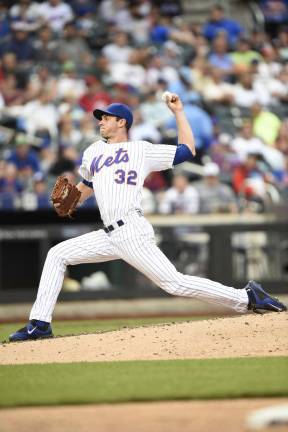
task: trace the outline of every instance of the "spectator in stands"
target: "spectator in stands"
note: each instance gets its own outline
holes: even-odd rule
[[[178,79],[178,75],[177,70],[166,63],[166,59],[162,56],[158,54],[152,55],[148,63],[146,70],[146,81],[149,86],[153,86],[157,84],[161,80],[168,84]]]
[[[114,28],[120,29],[122,31],[129,31],[132,19],[127,0],[104,0],[100,3],[99,10],[99,16],[107,23],[112,23]]]
[[[43,25],[40,29],[37,34],[37,38],[34,40],[33,44],[35,52],[35,59],[40,62],[46,64],[52,63],[57,61],[57,57],[58,43],[60,42],[53,38],[52,29],[47,25]]]
[[[276,110],[279,107],[281,111],[282,106],[281,103],[286,104],[288,101],[288,69],[284,68],[274,77],[272,77],[265,80],[260,79],[259,85],[265,86],[269,94],[268,104],[271,108],[273,112],[272,106],[276,106]],[[258,81],[257,77],[255,77],[256,84]],[[285,109],[285,104],[283,108]]]
[[[140,110],[137,110],[133,112],[134,121],[133,119],[133,125],[130,130],[130,135],[129,135],[131,140],[136,141],[146,140],[150,142],[157,143],[161,142],[161,135],[158,129],[150,122],[144,122]]]
[[[47,190],[47,185],[42,174],[40,173],[36,173],[31,180],[31,186],[24,191],[21,195],[20,200],[20,205],[22,209],[27,211],[44,210],[51,208],[51,203],[48,191]]]
[[[248,154],[252,152],[261,156],[266,163],[269,168],[277,175],[277,173],[281,173],[284,168],[284,158],[281,152],[275,148],[266,145],[260,138],[253,135],[253,129],[251,120],[246,120],[243,124],[240,133],[236,138],[232,140],[231,146],[234,151],[238,156],[240,163],[244,163],[247,158]]]
[[[71,62],[72,61],[68,61],[63,64],[62,68],[62,72],[58,78],[57,93],[58,97],[62,98],[73,95],[75,98],[79,99],[85,92],[86,88],[84,79],[77,74],[77,69],[75,63]]]
[[[141,114],[145,122],[149,122],[157,128],[158,127],[164,126],[165,123],[167,127],[174,127],[174,126],[166,123],[171,117],[169,110],[165,104],[161,100],[157,99],[154,91],[150,90],[143,98],[143,102],[140,108]]]
[[[187,67],[182,67],[179,71],[177,80],[171,82],[168,86],[168,91],[178,94],[182,102],[186,103],[186,101],[195,103],[200,102],[200,94],[193,88],[191,70]]]
[[[139,90],[145,86],[146,73],[145,68],[140,64],[138,62],[138,58],[137,52],[134,52],[130,55],[128,64],[124,62],[118,63],[111,63],[110,71],[111,73],[111,79],[112,83],[117,83],[130,85],[132,87],[136,90]]]
[[[94,75],[86,76],[85,81],[87,90],[81,97],[79,100],[79,105],[87,112],[92,112],[95,108],[101,109],[111,104],[112,100],[110,95],[104,90],[103,86],[99,80]]]
[[[131,2],[129,9],[131,19],[129,27],[129,32],[133,41],[136,46],[148,46],[149,42],[149,35],[150,21],[149,16],[151,5],[147,2],[141,4],[141,2]]]
[[[102,52],[105,57],[112,63],[127,63],[134,49],[129,45],[128,39],[128,35],[123,31],[118,31],[112,38],[112,42],[108,44],[103,48]]]
[[[93,14],[96,12],[97,8],[94,0],[72,0],[70,3],[73,10],[73,11],[77,17],[87,16],[87,14]]]
[[[206,78],[205,85],[202,86],[202,91],[201,93],[204,99],[208,104],[212,103],[226,104],[230,105],[234,100],[233,93],[233,85],[224,80],[223,79],[223,73],[220,69],[213,67],[209,67],[209,73]]]
[[[236,193],[248,203],[248,207],[250,209],[249,203],[250,201],[260,204],[256,207],[256,211],[263,211],[266,201],[268,197],[267,192],[267,185],[271,178],[271,177],[265,166],[261,162],[261,158],[259,154],[250,152],[247,156],[245,161],[235,169],[233,176],[233,186]]]
[[[272,38],[276,37],[279,28],[284,25],[288,23],[288,0],[261,0],[260,5],[264,14],[265,20],[265,30],[270,34]]]
[[[198,212],[199,208],[199,197],[195,187],[189,184],[188,178],[182,174],[175,174],[172,183],[172,187],[165,192],[162,197],[159,204],[159,212],[163,214],[194,214]]]
[[[12,163],[8,163],[3,160],[0,163],[0,210],[12,210],[16,208],[17,200],[20,194],[23,190],[23,186],[22,182],[18,179],[18,175],[16,166]]]
[[[238,156],[239,161],[242,163],[246,160],[249,153],[253,152],[256,154],[261,154],[262,152],[263,143],[260,138],[256,137],[253,133],[252,121],[248,119],[244,121],[239,134],[231,141],[231,146],[234,151]]]
[[[0,1],[0,40],[5,40],[6,36],[7,38],[10,32],[10,25],[8,13],[8,9],[4,1]]]
[[[77,148],[81,140],[81,133],[78,128],[75,128],[73,124],[72,118],[70,113],[66,113],[60,118],[58,126],[59,127],[58,140],[59,145],[64,148],[71,147]]]
[[[50,198],[50,194],[47,189],[47,185],[44,176],[40,173],[36,173],[33,177],[33,189],[34,195],[36,199],[36,208],[39,209],[47,209],[52,207]]]
[[[288,28],[286,27],[285,27],[279,31],[276,42],[278,50],[279,58],[280,61],[284,62],[288,60]]]
[[[262,79],[267,81],[277,76],[281,71],[283,67],[279,58],[279,54],[277,49],[271,45],[266,45],[261,52],[263,57],[261,62],[259,62],[257,70],[257,75]]]
[[[50,175],[57,176],[61,175],[67,172],[72,173],[74,176],[76,173],[76,156],[75,158],[76,153],[74,149],[70,147],[67,148],[63,147],[59,147],[58,149],[58,153],[57,158],[54,164],[51,166],[48,174]]]
[[[154,4],[159,8],[159,12],[163,15],[165,16],[174,17],[179,15],[183,13],[181,5],[181,0],[156,0],[152,3]]]
[[[47,66],[40,66],[34,69],[34,73],[30,74],[30,78],[28,82],[26,94],[27,99],[30,100],[37,98],[42,89],[44,89],[49,92],[52,100],[56,99],[57,95],[57,78],[52,74]]]
[[[218,5],[214,5],[210,11],[210,15],[208,21],[203,28],[203,34],[209,41],[213,41],[217,37],[219,33],[223,33],[223,32],[227,34],[228,42],[231,47],[235,46],[239,37],[244,33],[243,27],[236,21],[225,17],[225,12],[222,6]]]
[[[163,46],[162,52],[161,55],[164,60],[165,58],[165,63],[167,66],[171,66],[172,68],[177,69],[181,67],[183,67],[183,57],[182,59],[183,51],[181,47],[175,42],[171,40],[168,40]]]
[[[252,74],[248,72],[245,72],[238,77],[238,81],[236,85],[235,85],[233,89],[234,103],[239,106],[245,108],[250,108],[256,104],[266,104],[269,99],[269,95],[268,90],[260,86],[260,87],[256,85],[254,80]]]
[[[4,53],[1,59],[0,70],[0,82],[8,75],[15,75],[15,77],[17,77],[18,71],[17,63],[17,59],[15,54],[11,52],[6,52],[8,53]]]
[[[0,87],[3,99],[6,107],[18,105],[16,106],[22,106],[23,103],[24,105],[25,99],[25,92],[24,90],[19,88],[17,84],[17,80],[15,74],[6,74],[4,79],[1,82]]]
[[[38,157],[36,152],[31,149],[27,135],[22,133],[18,133],[15,139],[15,149],[11,151],[11,155],[8,157],[7,161],[15,165],[18,171],[19,178],[25,182],[29,181],[29,180],[33,174],[40,171],[40,166]]]
[[[250,36],[251,48],[256,51],[260,53],[262,52],[263,48],[270,44],[269,38],[267,34],[262,29],[258,28],[254,28],[250,33]]]
[[[5,101],[3,96],[1,92],[1,85],[0,87],[0,111],[4,108],[5,104]]]
[[[78,145],[78,149],[79,153],[81,153],[92,143],[98,139],[99,139],[99,136],[97,135],[95,122],[93,118],[90,113],[88,114],[84,114],[82,118],[80,120],[80,124],[81,140]]]
[[[211,66],[219,69],[224,73],[226,78],[229,78],[233,71],[233,62],[231,56],[228,51],[228,45],[226,35],[220,33],[213,41],[212,47],[212,51],[208,57],[208,61]]]
[[[38,130],[43,129],[48,131],[53,140],[57,135],[58,112],[57,108],[53,102],[53,94],[50,93],[49,90],[44,88],[40,92],[37,98],[34,99],[24,105],[19,113],[22,118],[23,118],[26,130],[30,134],[35,134]]]
[[[39,13],[42,19],[52,30],[56,34],[61,34],[64,26],[67,22],[72,21],[74,17],[73,12],[70,5],[65,2],[61,0],[49,0],[39,5]]]
[[[39,4],[30,0],[20,0],[11,7],[9,12],[10,18],[12,22],[18,22],[25,23],[28,30],[32,32],[36,31],[41,25],[39,11]]]
[[[220,170],[221,174],[221,180],[228,184],[231,182],[232,174],[235,168],[239,163],[239,156],[235,152],[232,146],[233,141],[233,137],[226,133],[219,133],[219,129],[217,132],[217,125],[214,125],[214,135],[215,138],[209,150],[209,155],[213,162],[217,164]],[[216,128],[216,134],[215,132]]]
[[[22,192],[23,188],[23,184],[22,183],[18,177],[17,167],[14,163],[3,160],[1,160],[0,163],[0,193],[7,193],[16,194]]]
[[[285,166],[282,173],[281,172],[280,186],[281,190],[285,189],[288,197],[288,155],[286,155],[285,160]]]
[[[178,16],[173,19],[173,31],[171,35],[171,39],[172,39],[178,44],[183,47],[187,45],[189,45],[195,47],[196,40],[195,37],[195,28],[193,24],[183,16]]]
[[[255,103],[251,105],[251,111],[253,123],[253,131],[254,135],[260,138],[264,142],[269,145],[274,145],[280,131],[281,125],[281,120],[273,113],[266,110],[259,103]]]
[[[108,59],[102,54],[101,55],[100,53],[95,62],[94,67],[93,75],[95,75],[104,86],[108,86],[111,85],[112,81],[110,71],[110,63]]]
[[[75,22],[70,21],[65,24],[63,30],[63,35],[61,39],[58,44],[57,51],[57,56],[58,60],[62,63],[66,61],[72,61],[75,65],[80,66],[84,61],[84,59],[86,63],[86,56],[90,57],[90,60],[92,60],[90,49],[86,41],[80,35],[77,29]]]
[[[14,53],[16,57],[18,62],[32,62],[35,58],[35,52],[32,41],[29,35],[29,29],[25,23],[19,22],[15,22],[12,26],[12,33],[9,39],[2,47],[2,54],[9,52]]]
[[[286,118],[282,123],[280,127],[279,133],[277,138],[275,142],[275,146],[282,154],[287,156],[288,154],[288,121]]]
[[[261,62],[263,59],[259,52],[255,51],[251,48],[251,44],[249,38],[245,37],[241,37],[237,44],[237,49],[231,53],[231,57],[233,62],[234,68],[234,72],[237,73],[249,72],[254,61],[255,62]]]
[[[150,31],[150,38],[151,42],[157,46],[161,46],[162,45],[170,39],[171,29],[171,19],[167,16],[165,16],[159,15],[155,22]]]
[[[219,177],[220,171],[218,165],[213,162],[209,162],[204,166],[203,171],[204,179],[195,184],[195,186],[199,195],[199,212],[204,214],[219,213],[234,213],[238,210],[235,196],[232,189],[227,185],[221,183]]]

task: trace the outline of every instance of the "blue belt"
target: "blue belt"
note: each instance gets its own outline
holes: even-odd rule
[[[103,228],[106,233],[108,233],[114,230],[116,228],[112,225],[110,225],[108,226]],[[120,227],[124,225],[124,221],[121,219],[117,221],[116,220],[116,224],[119,226],[117,227]]]

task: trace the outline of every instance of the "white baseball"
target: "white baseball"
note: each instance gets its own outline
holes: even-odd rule
[[[165,91],[162,95],[162,100],[165,102],[169,101],[171,99],[172,95],[172,93],[167,91]]]

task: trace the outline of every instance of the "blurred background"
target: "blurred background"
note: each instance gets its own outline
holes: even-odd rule
[[[255,278],[273,293],[287,294],[288,263],[288,0],[239,1],[183,0],[74,0],[67,2],[60,0],[38,1],[0,1],[0,300],[2,304],[28,302],[34,299],[45,258],[49,248],[60,241],[102,227],[94,196],[87,201],[71,221],[57,218],[51,207],[50,193],[57,176],[64,173],[73,182],[78,181],[78,169],[84,149],[99,137],[97,123],[90,112],[116,101],[131,105],[135,114],[135,120],[130,132],[130,139],[177,145],[177,134],[174,118],[160,97],[165,90],[180,94],[196,140],[197,155],[193,163],[183,163],[172,171],[153,173],[146,179],[143,202],[144,211],[154,226],[158,244],[181,272],[211,278],[236,287],[243,287],[248,279]],[[84,265],[68,268],[60,300],[125,299],[166,297],[165,293],[125,263],[115,261],[98,265]]]

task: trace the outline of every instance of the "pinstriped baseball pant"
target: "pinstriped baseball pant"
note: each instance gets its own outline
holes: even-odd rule
[[[64,241],[50,249],[45,262],[39,286],[37,297],[30,314],[30,319],[36,319],[51,322],[53,313],[58,296],[62,287],[66,266],[84,263],[94,263],[122,259],[140,271],[161,288],[173,295],[180,296],[193,297],[207,302],[224,305],[240,313],[247,312],[248,297],[245,289],[237,289],[225,286],[220,283],[203,278],[186,275],[179,273],[174,266],[156,245],[152,225],[144,218],[135,212],[126,218],[124,225],[107,234],[102,229],[74,238]]]

